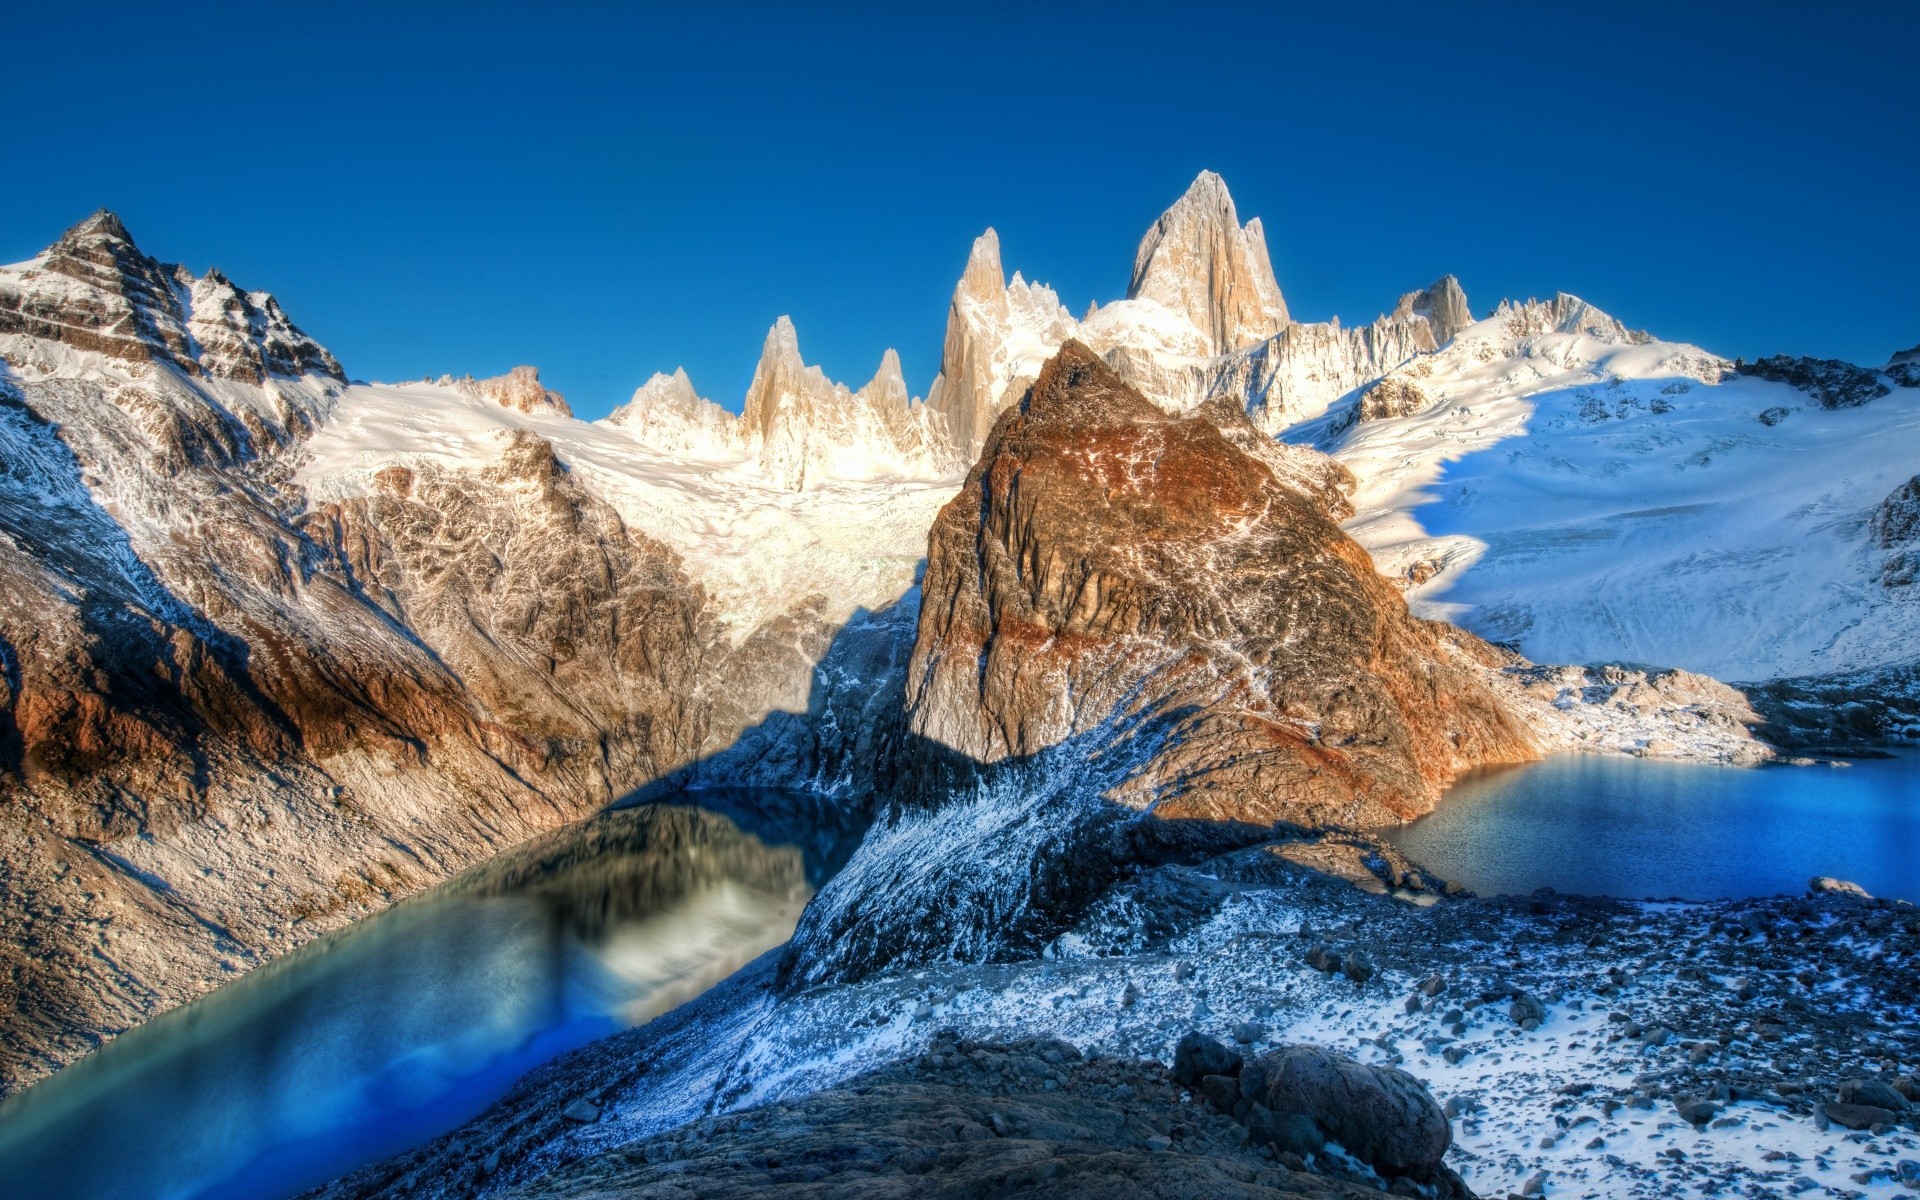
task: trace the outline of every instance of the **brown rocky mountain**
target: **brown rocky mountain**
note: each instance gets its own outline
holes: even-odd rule
[[[1213,420],[1169,416],[1128,386],[1089,349],[1071,342],[1043,369],[1026,402],[1002,415],[979,463],[933,527],[918,640],[909,670],[910,727],[916,735],[980,763],[1030,756],[1070,739],[1163,717],[1177,727],[1165,751],[1116,789],[1113,800],[1169,816],[1314,826],[1378,824],[1428,812],[1445,783],[1466,767],[1534,758],[1534,742],[1483,678],[1500,657],[1458,629],[1417,620],[1323,507],[1223,436]]]

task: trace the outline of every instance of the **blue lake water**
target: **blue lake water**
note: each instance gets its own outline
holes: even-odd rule
[[[341,930],[137,1028],[0,1105],[0,1195],[16,1200],[263,1200],[290,1195],[453,1128],[488,1107],[522,1074],[554,1056],[683,1003],[789,937],[812,888],[844,858],[834,821],[770,793],[701,793],[718,812],[661,804],[611,811],[530,843],[421,896]]]
[[[1810,876],[1829,875],[1856,882],[1875,895],[1920,901],[1920,755],[1904,754],[1892,758],[1854,760],[1847,766],[1733,768],[1602,755],[1560,755],[1536,764],[1475,772],[1454,783],[1433,814],[1382,834],[1415,860],[1483,895],[1524,894],[1545,886],[1566,893],[1642,898],[1708,899],[1804,893]]]

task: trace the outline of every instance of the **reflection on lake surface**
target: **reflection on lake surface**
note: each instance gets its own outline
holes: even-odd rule
[[[816,883],[845,855],[788,793],[692,794],[743,819],[667,804],[614,810],[536,840],[416,898],[327,937],[143,1025],[0,1106],[0,1193],[19,1197],[106,1200],[285,1196],[415,1144],[476,1115],[526,1071],[557,1054],[681,1004],[789,937]],[[771,844],[740,827],[749,823],[773,839],[784,823],[811,830],[814,845]]]
[[[1732,768],[1604,755],[1565,755],[1529,765],[1471,773],[1448,790],[1436,813],[1382,834],[1411,858],[1481,894],[1525,894],[1543,886],[1575,894],[1698,899],[1803,893],[1811,876],[1830,875],[1857,882],[1876,895],[1920,900],[1920,755],[1858,760],[1847,766]]]

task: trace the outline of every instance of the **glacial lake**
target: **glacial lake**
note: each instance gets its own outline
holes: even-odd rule
[[[1812,876],[1828,875],[1856,882],[1874,895],[1920,901],[1920,755],[1908,753],[1889,758],[1848,760],[1848,765],[1725,767],[1604,755],[1562,755],[1524,766],[1488,769],[1463,776],[1445,793],[1435,813],[1381,834],[1411,858],[1482,895],[1526,894],[1544,886],[1570,894],[1693,900],[1804,893]]]
[[[557,1055],[681,1005],[790,937],[806,899],[849,855],[859,832],[839,809],[805,794],[760,790],[687,793],[670,803],[614,809],[536,839],[414,898],[332,934],[132,1030],[0,1105],[0,1194],[22,1200],[277,1200],[422,1142],[483,1112],[522,1074]]]

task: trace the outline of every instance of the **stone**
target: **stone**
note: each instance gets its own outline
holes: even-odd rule
[[[1681,1118],[1698,1127],[1706,1125],[1721,1111],[1721,1105],[1712,1100],[1698,1098],[1678,1099],[1675,1104],[1675,1110]]]
[[[1198,1091],[1212,1101],[1220,1111],[1230,1114],[1241,1099],[1238,1078],[1232,1075],[1220,1074],[1210,1074],[1201,1077],[1197,1087]]]
[[[1348,953],[1341,962],[1342,973],[1356,983],[1364,984],[1370,980],[1375,973],[1375,968],[1370,958],[1362,952],[1356,950]]]
[[[584,1098],[575,1100],[562,1110],[561,1117],[567,1121],[584,1124],[596,1123],[600,1118],[602,1112],[599,1106]]]
[[[1247,1045],[1266,1037],[1267,1029],[1265,1025],[1254,1022],[1242,1022],[1235,1025],[1232,1030],[1232,1034],[1234,1041],[1242,1045]]]
[[[1176,1047],[1172,1067],[1174,1077],[1184,1086],[1195,1089],[1206,1075],[1237,1076],[1241,1074],[1243,1061],[1239,1054],[1222,1043],[1197,1031],[1190,1031],[1181,1038]]]
[[[1538,999],[1526,992],[1516,992],[1509,1008],[1509,1016],[1515,1024],[1524,1026],[1527,1022],[1543,1023],[1547,1015],[1545,1007]]]
[[[1312,1118],[1302,1113],[1276,1113],[1261,1105],[1253,1105],[1248,1115],[1247,1127],[1250,1137],[1257,1143],[1269,1145],[1278,1153],[1293,1153],[1303,1158],[1317,1153],[1324,1148],[1325,1139]]]

